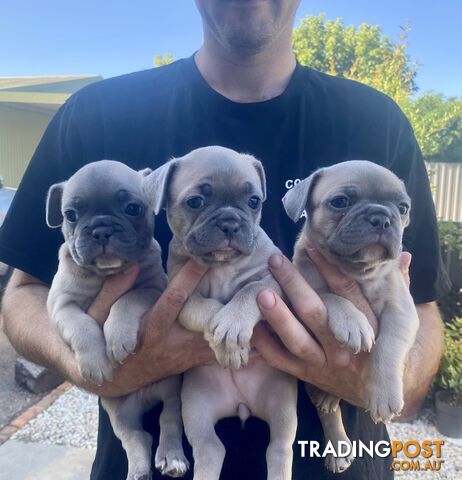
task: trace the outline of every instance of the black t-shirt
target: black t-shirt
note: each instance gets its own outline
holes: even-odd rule
[[[208,145],[220,145],[252,154],[263,162],[267,174],[268,198],[263,209],[262,226],[285,255],[291,256],[294,242],[301,225],[293,225],[282,208],[281,198],[296,179],[304,178],[317,168],[352,159],[366,159],[388,167],[404,180],[412,200],[411,225],[404,234],[404,247],[414,255],[411,270],[411,290],[416,303],[431,302],[447,290],[448,282],[441,264],[435,214],[424,164],[410,125],[394,102],[384,95],[359,83],[329,76],[298,65],[285,91],[273,99],[257,103],[243,104],[232,102],[213,90],[202,77],[192,57],[161,68],[130,74],[89,85],[71,97],[53,118],[26,172],[0,233],[0,259],[50,284],[57,267],[57,250],[63,240],[60,232],[47,227],[45,221],[45,198],[49,185],[68,178],[84,164],[104,158],[118,160],[136,169],[159,166],[173,156],[181,156],[196,148]],[[218,422],[217,431],[225,444],[227,452],[222,479],[266,479],[265,449],[269,439],[267,425],[251,417],[242,430],[238,419],[228,419]],[[126,457],[110,426],[107,415],[100,409],[98,448],[91,478],[95,480],[123,480],[126,475]],[[385,426],[373,424],[368,414],[343,402],[342,407],[347,431],[351,439],[364,441],[388,439]],[[314,408],[300,387],[298,404],[299,420],[296,440],[322,440],[322,431]],[[342,479],[391,479],[390,459],[366,458],[355,460]],[[326,470],[321,459],[301,459],[299,446],[294,442],[294,479],[328,479],[337,477]],[[165,253],[170,236],[164,215],[159,215],[155,234]],[[158,407],[145,416],[144,427],[154,435],[154,452],[158,434]]]

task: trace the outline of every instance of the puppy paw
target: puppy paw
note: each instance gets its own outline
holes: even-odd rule
[[[329,326],[336,339],[342,344],[350,348],[354,353],[358,353],[361,351],[370,351],[375,341],[375,334],[365,315],[355,309],[353,313],[345,311],[341,313],[337,311],[334,315],[329,315]]]
[[[104,332],[106,343],[107,356],[113,364],[122,364],[127,357],[135,351],[138,341],[138,322],[127,322],[125,325],[120,322],[107,323],[107,328],[105,324]]]
[[[133,472],[129,472],[127,478],[126,476],[126,480],[152,480],[152,473],[149,471],[137,471]]]
[[[370,382],[367,388],[366,393],[367,410],[370,414],[372,419],[376,423],[380,422],[387,423],[392,420],[392,418],[399,415],[404,405],[402,382],[398,379],[389,379],[384,381],[378,381]]]
[[[327,454],[325,458],[325,465],[328,470],[334,473],[341,473],[348,469],[351,464],[355,458],[352,452],[346,457],[335,457],[331,454]]]
[[[325,413],[331,413],[335,412],[338,408],[340,399],[335,396],[318,389],[310,392],[310,397],[313,404],[321,411]]]
[[[185,475],[189,468],[189,463],[184,454],[182,450],[171,450],[165,451],[159,446],[155,456],[155,465],[161,474],[176,478],[181,477]]]
[[[242,347],[237,344],[233,345],[229,345],[221,344],[215,345],[209,342],[210,347],[214,351],[216,359],[220,366],[231,369],[236,370],[247,364],[248,362],[250,347]]]
[[[240,319],[236,316],[222,315],[223,310],[212,318],[209,327],[205,333],[205,338],[209,343],[210,347],[214,350],[218,363],[223,367],[228,368],[237,369],[247,364],[250,350],[250,341],[253,331],[247,326],[253,323]]]
[[[81,353],[76,355],[79,371],[83,378],[98,385],[102,385],[104,381],[111,381],[113,374],[112,365],[103,349],[101,352],[95,351],[83,354]]]

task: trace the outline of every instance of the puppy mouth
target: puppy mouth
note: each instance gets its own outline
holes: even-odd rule
[[[94,259],[94,263],[97,268],[101,270],[109,270],[118,269],[122,267],[126,262],[121,258],[114,255],[108,254],[102,254]]]
[[[367,241],[359,243],[359,245],[342,243],[340,245],[336,244],[330,244],[329,251],[340,260],[345,261],[351,264],[366,265],[372,265],[384,262],[395,257],[394,252],[395,248],[389,238],[386,238],[382,235],[377,235]]]
[[[230,241],[227,241],[218,247],[204,254],[204,258],[212,261],[219,262],[225,262],[234,259],[242,253],[237,247],[232,246]]]
[[[102,245],[101,248],[101,252],[94,258],[93,263],[95,267],[102,271],[109,271],[121,269],[123,267],[128,264],[128,261],[115,253],[113,249],[110,245]]]
[[[385,260],[389,257],[389,251],[387,246],[380,241],[363,247],[353,254],[352,257],[353,261],[357,259],[361,262],[372,262],[376,261]]]

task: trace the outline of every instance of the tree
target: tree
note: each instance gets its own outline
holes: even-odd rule
[[[406,99],[400,104],[412,124],[421,148],[426,160],[440,162],[462,162],[462,99],[453,97],[448,99],[441,94],[433,93],[426,93],[414,99]]]
[[[412,62],[406,50],[409,28],[404,27],[397,42],[382,34],[381,27],[367,24],[345,26],[342,19],[326,20],[324,13],[316,16],[308,16],[301,20],[293,35],[293,50],[299,62],[326,73],[351,79],[364,83],[392,97],[406,113],[413,127],[418,141],[426,160],[451,161],[462,161],[462,98],[446,98],[440,94],[428,93],[412,98],[418,89],[416,82],[418,63]]]
[[[161,55],[155,55],[153,59],[153,64],[154,62],[155,67],[159,67],[170,64],[174,61],[173,55],[170,53],[165,53]]]
[[[381,27],[362,23],[358,28],[352,25],[345,26],[342,19],[326,20],[324,13],[316,16],[308,16],[301,20],[300,24],[293,32],[293,50],[299,62],[326,73],[359,81],[379,90],[399,101],[412,95],[417,89],[415,82],[417,64],[411,62],[406,52],[406,38],[409,29],[405,28],[398,42],[394,42],[389,38],[381,33]]]

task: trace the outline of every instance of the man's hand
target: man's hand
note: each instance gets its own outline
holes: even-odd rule
[[[359,406],[364,407],[364,385],[368,364],[369,353],[354,354],[335,339],[328,326],[326,309],[322,301],[287,258],[275,254],[270,260],[270,270],[286,294],[294,313],[274,291],[266,290],[259,294],[258,300],[263,316],[276,333],[283,344],[273,337],[262,322],[254,330],[253,344],[270,365],[287,372],[324,390]],[[330,264],[315,250],[311,249],[307,252],[327,282],[331,291],[349,300],[366,315],[376,334],[378,330],[378,321],[357,283],[342,273],[337,267]],[[401,261],[402,270],[405,275],[410,261],[410,254],[403,254]]]
[[[135,354],[127,359],[124,364],[115,370],[113,381],[105,383],[99,393],[105,396],[117,396],[128,393],[140,387],[171,375],[181,373],[190,368],[209,362],[214,358],[212,352],[200,334],[190,332],[180,326],[176,320],[179,313],[207,269],[190,260],[170,282],[167,288],[150,311],[146,315],[143,323],[140,342]],[[102,289],[89,308],[88,313],[99,323],[103,325],[113,303],[132,287],[138,274],[138,268],[134,267],[125,273],[113,276],[105,282]],[[92,387],[86,384],[87,389]]]

